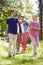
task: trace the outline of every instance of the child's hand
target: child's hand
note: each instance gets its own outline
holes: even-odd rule
[[[31,26],[32,29],[35,27]]]
[[[28,27],[29,26],[25,26],[23,27],[27,29]]]
[[[33,29],[35,27],[31,26],[30,29]]]

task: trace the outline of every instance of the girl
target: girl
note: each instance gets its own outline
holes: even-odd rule
[[[21,16],[21,22],[22,20],[21,29],[22,30],[21,41],[23,50],[21,51],[25,52],[26,48],[26,43],[29,35],[28,28],[28,21],[27,23],[24,19],[24,16]]]
[[[31,21],[29,26],[30,32],[30,37],[32,41],[34,48],[34,54],[36,57],[37,53],[37,50],[39,43],[38,44],[39,39],[39,35],[40,25],[37,19],[37,15],[35,13],[32,17],[33,21]]]
[[[21,19],[20,15],[17,15],[18,20],[19,24],[19,32],[17,36],[17,54],[19,52],[21,40],[21,25],[20,27],[21,24],[20,17]]]

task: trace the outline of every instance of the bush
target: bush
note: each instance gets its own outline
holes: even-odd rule
[[[32,43],[31,42],[30,36],[27,41],[28,44]]]

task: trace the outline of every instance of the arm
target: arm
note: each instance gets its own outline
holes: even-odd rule
[[[34,27],[33,29],[41,30],[40,29],[40,28]]]
[[[28,28],[28,26],[24,26],[24,28]]]
[[[39,27],[34,27],[34,29],[36,29],[40,31],[40,24],[39,22],[38,25]]]
[[[39,27],[38,28],[39,32],[40,30],[40,21],[38,24]]]
[[[32,27],[30,23],[29,23],[28,27],[29,31],[31,29],[33,29],[33,25]]]
[[[30,25],[29,30],[34,28],[31,26]]]
[[[17,33],[19,33],[19,23],[17,23]]]
[[[6,26],[6,39],[8,39],[8,23]]]

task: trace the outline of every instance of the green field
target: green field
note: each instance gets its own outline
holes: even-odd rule
[[[38,54],[35,58],[33,55],[32,50],[33,52],[32,44],[28,44],[26,50],[26,51],[23,55],[21,52],[21,47],[20,49],[20,53],[15,55],[15,57],[8,57],[8,43],[5,41],[0,40],[0,65],[43,65],[43,41],[39,42]]]

